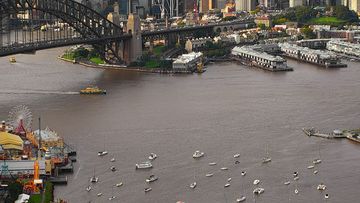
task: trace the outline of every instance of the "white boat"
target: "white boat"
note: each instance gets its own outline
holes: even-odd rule
[[[325,185],[322,183],[317,186],[317,190],[321,190],[321,191],[326,189],[326,185]]]
[[[319,172],[316,170],[312,173],[317,174]]]
[[[271,158],[269,157],[264,157],[262,161],[262,163],[266,163],[271,162]]]
[[[240,156],[240,154],[236,154],[232,156],[235,158],[239,158]]]
[[[229,183],[232,179],[233,178],[228,178],[227,180]]]
[[[316,166],[313,165],[310,165],[306,168],[311,169],[312,169]]]
[[[110,162],[115,162],[115,158],[114,157],[110,159]]]
[[[313,164],[320,164],[321,163],[321,159],[315,159],[314,161],[313,159]]]
[[[119,187],[123,185],[123,182],[120,182],[118,183],[114,186]]]
[[[236,160],[235,163],[236,164],[240,164],[240,161]]]
[[[259,195],[263,193],[264,192],[264,188],[255,188],[253,191],[253,193]]]
[[[289,185],[290,183],[290,181],[286,181],[285,183],[284,181],[284,185]]]
[[[88,192],[93,188],[90,186],[88,186],[86,189],[87,193]]]
[[[213,175],[213,173],[208,173],[204,176],[208,177],[212,177]]]
[[[222,167],[221,170],[228,170],[228,168],[226,167]]]
[[[247,175],[246,174],[246,171],[242,171],[241,174],[243,176]]]
[[[201,152],[198,150],[194,152],[193,157],[194,158],[199,158],[204,156],[204,152]]]
[[[99,153],[98,151],[98,156],[104,156],[108,154],[108,152],[106,151],[100,151]]]
[[[98,177],[93,176],[93,177],[90,178],[90,182],[95,183],[99,182],[98,181]]]
[[[149,178],[146,179],[146,182],[149,183],[153,182],[157,180],[159,180],[157,179],[159,178],[154,175],[150,175]]]
[[[113,173],[114,172],[116,171],[116,167],[115,166],[111,166],[110,169]]]
[[[295,189],[294,192],[296,194],[300,193],[299,192],[298,189]]]
[[[298,172],[294,172],[293,175],[295,177],[299,176],[298,175]]]
[[[144,163],[136,164],[136,169],[145,169],[152,168],[152,166],[151,162],[142,162]]]
[[[150,159],[148,160],[153,160],[157,158],[157,155],[155,153],[151,153],[148,158]]]
[[[98,193],[97,195],[98,197],[102,196],[102,193]]]
[[[194,182],[190,184],[190,188],[194,189],[197,185],[197,184],[198,183]]]
[[[261,181],[257,179],[253,181],[254,186],[255,185],[258,185],[260,182]]]
[[[299,179],[299,177],[297,175],[295,178],[294,176],[294,181],[300,180]]]
[[[235,200],[237,201],[235,202],[242,202],[246,200],[246,197],[242,195],[243,196],[241,196]]]
[[[110,201],[116,198],[116,196],[112,196],[108,198]]]
[[[144,189],[145,193],[151,191],[152,189],[153,188],[149,187]]]
[[[216,165],[216,162],[212,162],[207,165],[212,166]]]
[[[329,194],[325,194],[324,198],[325,196],[325,199],[327,199],[329,198]]]
[[[230,185],[230,183],[227,183],[223,186],[225,187],[229,187]]]

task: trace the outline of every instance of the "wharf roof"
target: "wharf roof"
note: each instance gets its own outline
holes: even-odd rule
[[[178,57],[173,63],[188,63],[196,58],[201,57],[203,54],[200,52],[192,52],[188,54],[184,54]]]
[[[1,172],[1,168],[6,164],[8,167],[9,172],[13,175],[17,174],[18,173],[33,174],[34,172],[34,160],[6,160],[6,162],[1,161],[0,164],[0,172]],[[40,160],[38,161],[39,165],[39,173],[41,174],[45,174],[45,160]],[[8,173],[5,171],[1,173],[3,174],[4,174]]]
[[[312,49],[305,47],[299,46],[295,44],[284,43],[280,43],[279,45],[281,48],[282,49],[287,49],[299,51],[302,53],[315,55],[319,55],[321,57],[319,58],[325,59],[336,58],[336,56],[332,55],[327,52],[319,50]]]
[[[251,46],[247,46],[239,47],[237,46],[232,49],[232,52],[244,53],[250,55],[260,58],[272,61],[279,62],[285,62],[286,60],[279,56],[275,56],[268,54],[265,52],[261,52],[256,50]]]
[[[329,43],[332,44],[342,45],[350,48],[360,49],[360,44],[357,44],[343,41],[337,40],[330,40]]]

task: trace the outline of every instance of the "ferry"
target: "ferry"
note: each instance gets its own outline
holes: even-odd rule
[[[16,63],[16,61],[15,57],[10,57],[9,60],[10,63]]]
[[[80,94],[106,94],[106,90],[99,89],[98,87],[87,87],[87,88],[80,90]]]

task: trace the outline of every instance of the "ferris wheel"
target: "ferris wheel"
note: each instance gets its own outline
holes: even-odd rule
[[[20,106],[16,106],[10,110],[8,117],[8,121],[9,123],[14,129],[19,127],[22,126],[26,130],[30,130],[32,125],[32,114],[28,107],[24,105],[18,105]]]

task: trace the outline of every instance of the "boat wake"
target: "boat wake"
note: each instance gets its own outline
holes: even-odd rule
[[[73,92],[69,91],[65,92],[61,91],[52,91],[34,90],[0,90],[0,94],[48,94],[65,95],[77,95],[80,93],[78,92]]]

